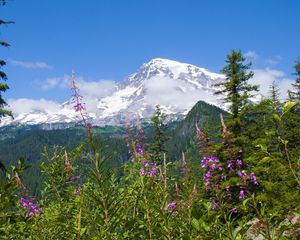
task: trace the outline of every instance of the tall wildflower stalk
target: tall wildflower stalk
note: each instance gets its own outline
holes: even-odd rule
[[[92,158],[95,165],[95,174],[94,174],[97,183],[100,188],[99,191],[99,196],[101,204],[104,210],[104,221],[106,225],[108,224],[109,220],[109,213],[107,197],[106,195],[104,186],[102,181],[105,181],[102,176],[102,170],[101,170],[103,162],[102,163],[100,153],[95,144],[93,135],[91,131],[92,127],[92,126],[88,121],[88,115],[86,111],[86,106],[84,102],[83,101],[83,97],[79,94],[79,89],[76,83],[74,71],[74,67],[72,70],[72,84],[71,88],[73,92],[72,97],[72,101],[74,104],[74,110],[80,114],[83,124],[85,128],[89,143],[89,146],[92,152]],[[79,210],[82,211],[82,209]]]

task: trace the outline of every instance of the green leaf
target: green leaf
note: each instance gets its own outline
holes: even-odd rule
[[[272,116],[274,120],[278,123],[282,122],[281,121],[281,119],[279,115],[277,114],[273,114]]]
[[[242,201],[243,206],[246,206],[247,202],[251,199],[248,198],[244,200],[243,199],[243,203]]]
[[[276,134],[276,132],[272,130],[268,131],[267,131],[264,133],[268,136],[275,136]]]
[[[199,231],[200,229],[200,225],[198,220],[194,218],[193,218],[191,223],[194,228]]]
[[[85,227],[83,228],[81,228],[80,231],[80,236],[82,236],[85,232],[87,228]]]
[[[286,145],[288,142],[288,140],[285,140],[280,137],[278,137],[278,138],[282,144]]]
[[[283,108],[283,112],[282,115],[286,114],[288,112],[295,106],[299,103],[295,102],[290,102],[290,101],[286,103],[285,104]]]
[[[259,164],[262,164],[267,163],[271,161],[271,158],[267,156],[268,157],[264,157],[261,161],[260,159]]]
[[[199,219],[200,224],[201,228],[202,228],[206,231],[209,231],[209,226],[201,219]]]
[[[268,147],[262,144],[259,144],[255,146],[259,148],[263,151],[261,152],[268,153],[267,148]]]

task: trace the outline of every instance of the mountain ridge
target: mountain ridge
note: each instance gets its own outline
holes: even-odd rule
[[[213,94],[217,88],[212,85],[225,79],[224,75],[210,72],[207,69],[198,67],[194,65],[161,58],[155,58],[143,64],[137,71],[127,77],[124,81],[117,83],[115,91],[110,95],[97,100],[97,111],[87,113],[87,117],[92,124],[101,126],[108,125],[123,125],[128,117],[131,120],[138,117],[148,121],[152,115],[157,104],[161,106],[163,112],[169,116],[169,119],[184,117],[199,99],[222,108],[222,103],[217,102]],[[2,119],[0,126],[8,125],[12,123],[29,125],[42,124],[55,124],[64,123],[64,124],[80,122],[80,116],[73,109],[70,101],[66,101],[57,112],[44,111],[19,114],[13,121],[8,118]]]

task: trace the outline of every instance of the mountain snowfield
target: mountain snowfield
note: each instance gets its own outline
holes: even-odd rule
[[[126,118],[135,119],[138,117],[147,120],[152,116],[156,105],[159,104],[164,112],[171,117],[181,117],[187,114],[194,104],[200,100],[224,108],[220,100],[219,101],[213,93],[217,90],[214,84],[225,79],[225,75],[209,72],[208,70],[189,64],[166,59],[156,58],[147,63],[143,64],[138,71],[130,75],[123,81],[116,84],[115,91],[110,95],[96,100],[97,106],[97,110],[93,112],[88,112],[87,115],[92,124],[101,126],[108,125],[117,125],[124,124]],[[70,100],[60,106],[59,110],[54,112],[46,110],[42,111],[35,111],[15,116],[13,120],[9,118],[2,118],[0,125],[2,126],[10,124],[25,124],[29,125],[44,124],[66,124],[80,122],[80,115],[74,111]]]

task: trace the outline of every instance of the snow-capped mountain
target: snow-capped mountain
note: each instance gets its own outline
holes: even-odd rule
[[[202,100],[221,107],[220,103],[213,94],[216,89],[213,85],[216,83],[224,80],[224,75],[213,73],[205,69],[193,65],[160,58],[156,58],[142,65],[139,70],[129,76],[122,82],[116,84],[115,91],[110,95],[97,100],[97,111],[87,113],[90,120],[93,124],[100,125],[116,125],[123,124],[126,118],[132,119],[136,118],[149,119],[153,114],[156,105],[159,104],[164,112],[170,116],[185,116],[197,101]],[[14,120],[7,118],[2,119],[1,125],[6,125],[10,123],[23,124],[28,124],[32,125],[37,124],[73,123],[80,120],[79,114],[74,111],[69,101],[61,105],[60,110],[55,112],[43,111],[36,111],[16,116]]]

